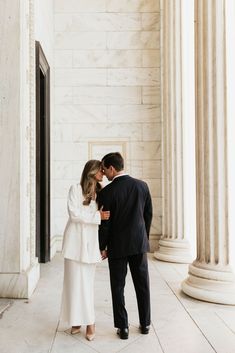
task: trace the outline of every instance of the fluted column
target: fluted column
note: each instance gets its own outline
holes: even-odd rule
[[[229,98],[232,88],[234,93],[234,88],[227,83],[232,74],[234,83],[234,71],[228,60],[229,51],[234,47],[234,40],[227,30],[227,21],[232,20],[230,16],[234,16],[231,25],[235,22],[235,12],[228,9],[231,3],[234,11],[234,5],[228,0],[197,0],[195,9],[196,25],[195,31],[196,35],[196,151],[197,166],[196,170],[197,186],[197,258],[189,267],[189,276],[182,284],[182,288],[185,293],[195,298],[211,302],[227,304],[235,304],[235,278],[231,263],[233,253],[231,247],[231,240],[235,235],[232,226],[234,215],[234,211],[228,198],[235,198],[234,191],[235,180],[229,178],[229,170],[235,166],[234,153],[234,136],[233,143],[227,139],[232,129],[235,137],[234,124],[234,104]],[[230,66],[233,70],[229,73]]]
[[[181,0],[172,1],[170,0],[161,1],[162,21],[162,26],[161,30],[162,36],[162,61],[161,65],[162,69],[162,119],[163,129],[162,133],[163,145],[163,235],[159,242],[159,249],[155,252],[154,256],[158,259],[171,262],[187,263],[191,261],[188,241],[185,238],[184,230],[183,189],[183,130],[182,107],[182,79],[181,26]]]

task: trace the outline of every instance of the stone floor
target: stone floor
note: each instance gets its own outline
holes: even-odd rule
[[[158,261],[149,254],[149,263],[151,283],[152,321],[150,335],[141,335],[138,331],[138,318],[134,290],[128,273],[126,288],[126,305],[129,313],[130,329],[130,336],[128,340],[119,340],[113,325],[107,260],[98,266],[96,274],[95,294],[96,308],[96,339],[89,343],[84,337],[84,327],[81,333],[71,336],[67,327],[61,327],[58,322],[63,274],[63,259],[59,253],[50,263],[41,265],[41,277],[37,289],[29,300],[16,300],[0,299],[0,353],[115,353],[119,352],[130,353],[235,353],[235,307],[211,304],[191,299],[182,293],[180,289],[180,284],[187,274],[187,265],[166,263]]]

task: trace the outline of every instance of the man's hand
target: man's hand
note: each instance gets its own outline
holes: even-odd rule
[[[107,250],[102,250],[101,252],[100,250],[102,260],[104,260],[108,257],[107,252]]]

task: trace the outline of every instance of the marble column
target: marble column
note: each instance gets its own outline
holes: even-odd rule
[[[206,301],[225,304],[235,304],[235,277],[232,262],[233,253],[231,245],[234,234],[234,209],[231,205],[230,199],[235,198],[234,188],[235,178],[230,178],[230,169],[235,169],[234,154],[234,138],[235,134],[234,123],[235,110],[234,101],[234,83],[229,84],[230,79],[234,82],[234,69],[229,60],[229,53],[234,50],[234,35],[229,35],[228,21],[234,28],[235,16],[234,5],[231,1],[221,0],[196,0],[195,5],[195,27],[196,78],[196,151],[197,209],[197,258],[189,267],[189,276],[182,284],[182,288],[185,293],[195,298]],[[233,144],[229,138],[232,129],[233,135]],[[233,100],[231,94],[233,90]]]
[[[32,293],[40,276],[40,268],[35,253],[35,246],[33,250],[30,245],[34,242],[35,234],[32,230],[32,223],[36,220],[31,218],[31,208],[30,179],[31,163],[30,142],[30,121],[33,116],[35,122],[35,116],[30,109],[30,96],[36,95],[33,87],[34,83],[31,77],[31,72],[35,70],[35,63],[30,58],[34,52],[34,38],[30,38],[30,23],[33,19],[32,0],[5,0],[0,2],[0,21],[1,25],[0,38],[0,105],[0,191],[0,297],[17,298],[28,298]]]
[[[174,1],[167,0],[161,2],[161,12],[162,26],[161,30],[162,58],[161,62],[162,74],[161,84],[162,90],[162,121],[163,129],[162,133],[163,161],[163,234],[159,242],[159,249],[153,254],[157,259],[165,261],[181,263],[189,263],[191,258],[189,243],[185,238],[184,229],[184,206],[183,183],[183,130],[182,107],[182,68],[181,37],[182,33],[181,22],[181,0]]]

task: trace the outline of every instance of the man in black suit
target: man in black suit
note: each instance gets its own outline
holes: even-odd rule
[[[152,205],[151,198],[147,184],[140,180],[135,179],[124,173],[124,161],[120,153],[114,152],[104,156],[102,160],[103,170],[108,180],[113,182],[102,189],[98,195],[98,201],[100,208],[102,205],[104,210],[110,210],[110,218],[107,222],[102,222],[99,229],[99,240],[102,259],[108,257],[113,308],[114,324],[121,339],[127,339],[129,335],[128,315],[125,306],[124,289],[128,263],[130,269],[135,289],[137,300],[141,333],[146,335],[149,331],[150,319],[150,301],[149,280],[147,256],[147,251],[149,251],[149,234],[152,217]]]

